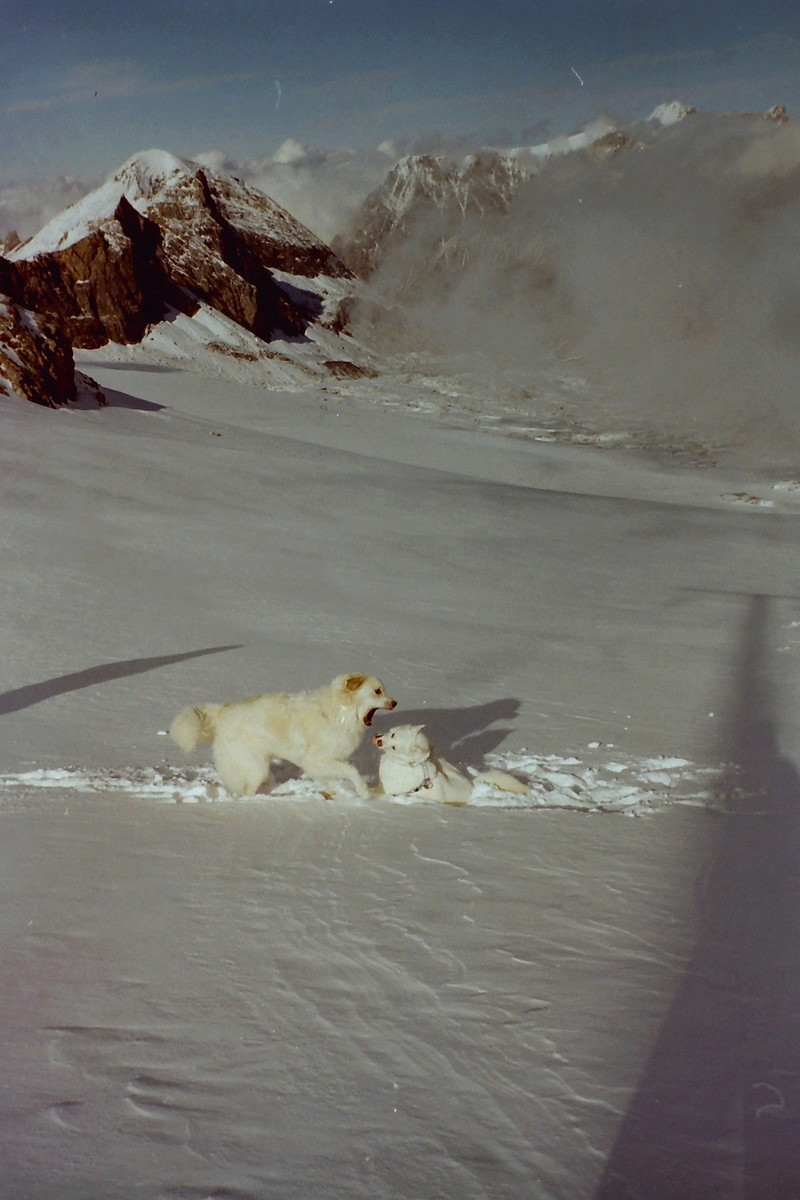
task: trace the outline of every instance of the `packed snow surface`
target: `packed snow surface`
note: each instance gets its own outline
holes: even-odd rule
[[[5,399],[0,472],[6,552],[0,586],[4,675],[0,704],[0,943],[4,977],[1,1195],[18,1200],[376,1200],[608,1200],[723,1195],[794,1195],[800,1098],[796,1019],[800,1006],[800,786],[800,615],[797,598],[798,482],[555,441],[418,382],[277,392],[179,370],[175,358],[134,362],[84,354],[80,363],[105,388],[109,407],[52,412]],[[464,808],[319,788],[286,766],[274,791],[234,802],[219,788],[207,746],[186,757],[162,733],[185,704],[318,686],[349,669],[377,672],[399,705],[374,724],[421,723],[439,752],[466,771],[501,765],[529,785],[522,797],[479,786]],[[378,754],[367,738],[353,759],[374,786]]]
[[[557,755],[535,755],[523,751],[512,754],[493,754],[488,757],[488,766],[514,771],[528,787],[528,793],[509,793],[476,778],[471,805],[481,807],[548,809],[572,809],[587,812],[623,812],[631,816],[654,812],[670,803],[714,805],[716,797],[712,784],[719,773],[712,767],[700,768],[686,760],[666,757],[620,762],[612,759],[589,765],[574,757],[564,758]],[[4,793],[13,796],[16,789],[39,789],[101,794],[124,793],[134,798],[180,803],[231,801],[211,767],[187,770],[157,767],[89,770],[77,768],[40,769],[0,775],[0,804]],[[269,802],[273,797],[321,800],[335,796],[341,804],[368,804],[343,783],[322,787],[305,778],[291,779],[278,783],[267,795],[255,797],[255,803]],[[377,794],[377,803],[422,804],[428,802],[423,791],[392,796]]]

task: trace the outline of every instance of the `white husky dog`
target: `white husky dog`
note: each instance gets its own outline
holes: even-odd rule
[[[395,726],[385,734],[375,735],[371,741],[382,751],[379,766],[379,775],[384,792],[388,795],[418,794],[423,798],[456,805],[468,804],[472,796],[474,782],[481,781],[505,791],[524,794],[530,790],[523,783],[505,772],[493,770],[478,773],[473,781],[460,773],[456,767],[437,756],[421,725]]]
[[[331,684],[311,692],[267,694],[232,703],[194,705],[176,715],[168,734],[187,753],[201,742],[211,742],[214,762],[222,784],[234,796],[253,796],[270,778],[270,764],[273,759],[290,762],[316,781],[348,780],[362,798],[369,796],[368,786],[354,765],[345,760],[358,748],[377,711],[394,709],[397,702],[388,695],[377,677],[353,672],[336,678]]]

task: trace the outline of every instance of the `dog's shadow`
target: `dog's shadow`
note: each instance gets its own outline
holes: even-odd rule
[[[423,725],[427,736],[435,748],[438,755],[460,766],[481,766],[486,755],[498,747],[512,730],[511,724],[519,714],[520,699],[506,698],[463,708],[422,708],[410,710],[396,710],[391,713],[377,713],[373,732],[378,733],[395,725]],[[375,750],[367,739],[353,757],[353,761],[367,774],[375,771]]]

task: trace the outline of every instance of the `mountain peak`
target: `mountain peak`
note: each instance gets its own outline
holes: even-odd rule
[[[151,149],[136,154],[126,161],[115,173],[112,179],[119,184],[126,197],[133,202],[137,199],[151,199],[180,177],[194,173],[198,168],[196,164],[183,160],[169,152],[158,149]]]
[[[122,344],[139,342],[171,310],[191,316],[204,304],[262,341],[304,338],[311,324],[341,328],[345,319],[341,305],[349,290],[350,273],[330,248],[264,194],[233,178],[157,149],[138,153],[126,161],[104,184],[52,220],[30,240],[7,252],[0,287],[26,308],[56,315],[73,346],[94,349],[110,341]]]
[[[98,188],[64,210],[50,221],[30,239],[13,248],[9,256],[15,259],[28,259],[43,254],[64,250],[88,235],[98,225],[112,220],[123,197],[140,212],[144,212],[152,202],[170,188],[199,171],[198,165],[182,159],[166,151],[155,149],[138,153],[130,158]]]
[[[683,120],[688,116],[696,114],[697,108],[687,105],[676,99],[672,101],[660,104],[652,111],[647,120],[651,122],[657,122],[664,126],[674,125]]]

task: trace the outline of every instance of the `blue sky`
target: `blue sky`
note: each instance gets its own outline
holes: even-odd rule
[[[541,140],[541,131],[568,132],[606,109],[626,119],[647,114],[656,103],[677,97],[703,108],[760,110],[778,101],[800,110],[800,4],[795,0],[489,0],[132,0],[0,0],[0,185],[62,173],[103,176],[137,150],[158,146],[183,156],[218,148],[231,158],[270,153],[288,137],[329,150],[349,145],[363,151],[388,138],[412,138],[439,130],[447,138],[505,141]]]

